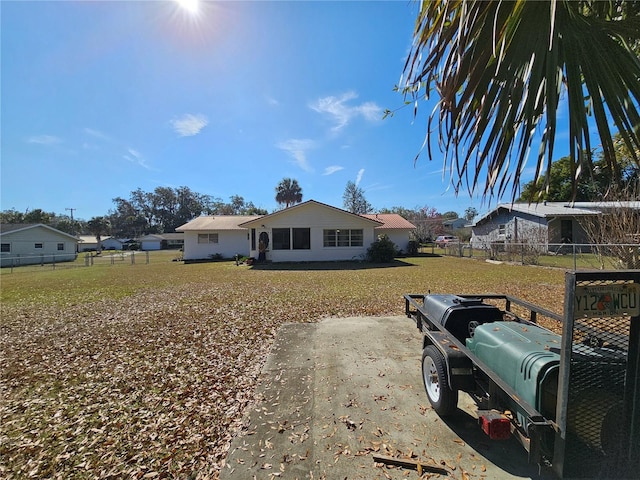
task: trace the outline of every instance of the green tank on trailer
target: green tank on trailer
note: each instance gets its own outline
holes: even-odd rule
[[[471,337],[466,339],[466,344],[470,351],[489,367],[519,394],[521,398],[538,410],[546,419],[555,419],[555,414],[560,356],[561,337],[550,331],[534,325],[515,322],[498,321],[479,325],[474,328]],[[518,416],[518,421],[527,429],[525,413],[515,403],[512,408]]]

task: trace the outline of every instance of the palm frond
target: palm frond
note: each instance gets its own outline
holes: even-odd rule
[[[615,173],[617,168],[612,138],[612,127],[616,128],[631,153],[640,149],[640,62],[634,50],[640,43],[640,2],[610,1],[606,2],[554,0],[550,2],[441,0],[422,2],[414,33],[414,45],[405,63],[406,91],[415,102],[424,97],[429,99],[435,91],[440,98],[429,117],[425,147],[430,159],[434,157],[430,132],[437,132],[438,146],[443,153],[445,170],[449,168],[456,193],[464,184],[473,193],[484,183],[483,196],[501,196],[512,186],[512,199],[517,196],[520,180],[534,139],[541,136],[535,167],[537,180],[550,170],[558,124],[558,108],[565,101],[569,111],[569,146],[574,177],[583,169],[591,169],[591,130],[595,124],[605,157]]]

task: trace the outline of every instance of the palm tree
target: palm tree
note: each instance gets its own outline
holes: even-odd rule
[[[101,249],[101,236],[109,231],[110,227],[110,221],[105,217],[101,216],[99,217],[94,217],[87,222],[87,226],[90,232],[96,237],[97,243],[97,252],[100,253]]]
[[[289,178],[285,178],[275,187],[276,193],[275,199],[279,205],[283,205],[287,208],[298,203],[301,203],[303,197],[302,190],[297,181],[297,180]]]
[[[547,2],[523,1],[433,0],[421,2],[414,32],[414,44],[405,64],[406,81],[401,86],[408,104],[413,103],[415,117],[420,96],[429,98],[435,90],[440,99],[429,119],[427,132],[438,130],[438,143],[444,154],[444,165],[451,173],[456,193],[463,184],[474,193],[486,172],[483,197],[503,194],[512,183],[512,198],[516,197],[520,179],[535,133],[542,133],[536,166],[535,180],[549,175],[559,120],[557,111],[563,103],[567,105],[571,170],[573,180],[592,168],[591,131],[595,122],[604,157],[615,177],[619,178],[620,170],[615,155],[612,126],[618,131],[629,151],[637,152],[640,142],[640,115],[637,108],[640,97],[640,62],[637,54],[640,43],[640,3],[631,1],[553,0]],[[432,142],[428,133],[424,146],[432,159]],[[639,157],[634,153],[633,161],[640,165]]]

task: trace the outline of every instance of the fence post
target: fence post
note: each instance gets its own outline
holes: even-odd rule
[[[148,251],[146,251],[146,264],[149,264],[150,262],[150,252]]]
[[[574,272],[575,271],[577,270],[577,260],[576,245],[574,242],[572,245],[573,255]]]
[[[132,265],[135,264],[135,253],[136,252],[132,251],[131,256],[131,263]]]

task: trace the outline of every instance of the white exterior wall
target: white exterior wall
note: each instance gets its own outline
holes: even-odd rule
[[[394,229],[384,229],[378,228],[374,230],[375,236],[374,241],[380,235],[385,235],[395,244],[397,249],[401,250],[405,253],[407,252],[410,239],[409,231]]]
[[[375,224],[369,220],[316,204],[309,204],[294,210],[258,220],[254,224],[259,225],[256,229],[256,250],[251,250],[250,256],[258,258],[257,242],[261,231],[267,231],[270,241],[265,260],[274,262],[325,261],[333,261],[350,260],[363,257],[371,244],[377,237],[374,233]],[[272,232],[273,228],[310,228],[310,249],[273,250],[273,239]],[[323,247],[323,233],[324,229],[363,229],[363,247]],[[265,228],[260,227],[264,224]]]
[[[160,250],[161,248],[161,240],[159,239],[149,239],[145,240],[142,240],[140,244],[140,249],[143,251],[151,251]]]
[[[121,241],[117,239],[113,238],[109,238],[105,240],[101,240],[101,243],[102,249],[112,249],[121,250],[123,245]]]
[[[0,236],[0,243],[9,243],[11,251],[2,253],[2,266],[20,265],[74,261],[77,257],[76,251],[77,241],[66,235],[58,233],[45,227],[38,226],[31,228],[18,231],[5,233]],[[58,243],[64,244],[64,250],[58,250]],[[35,248],[35,243],[42,243],[42,248]]]
[[[212,255],[219,254],[224,258],[234,258],[237,253],[242,256],[248,254],[249,248],[248,234],[250,230],[231,230],[209,231],[186,231],[184,241],[184,260],[198,260],[209,259]],[[210,234],[213,233],[218,233],[218,244],[212,243],[202,244],[198,243],[198,234]]]

